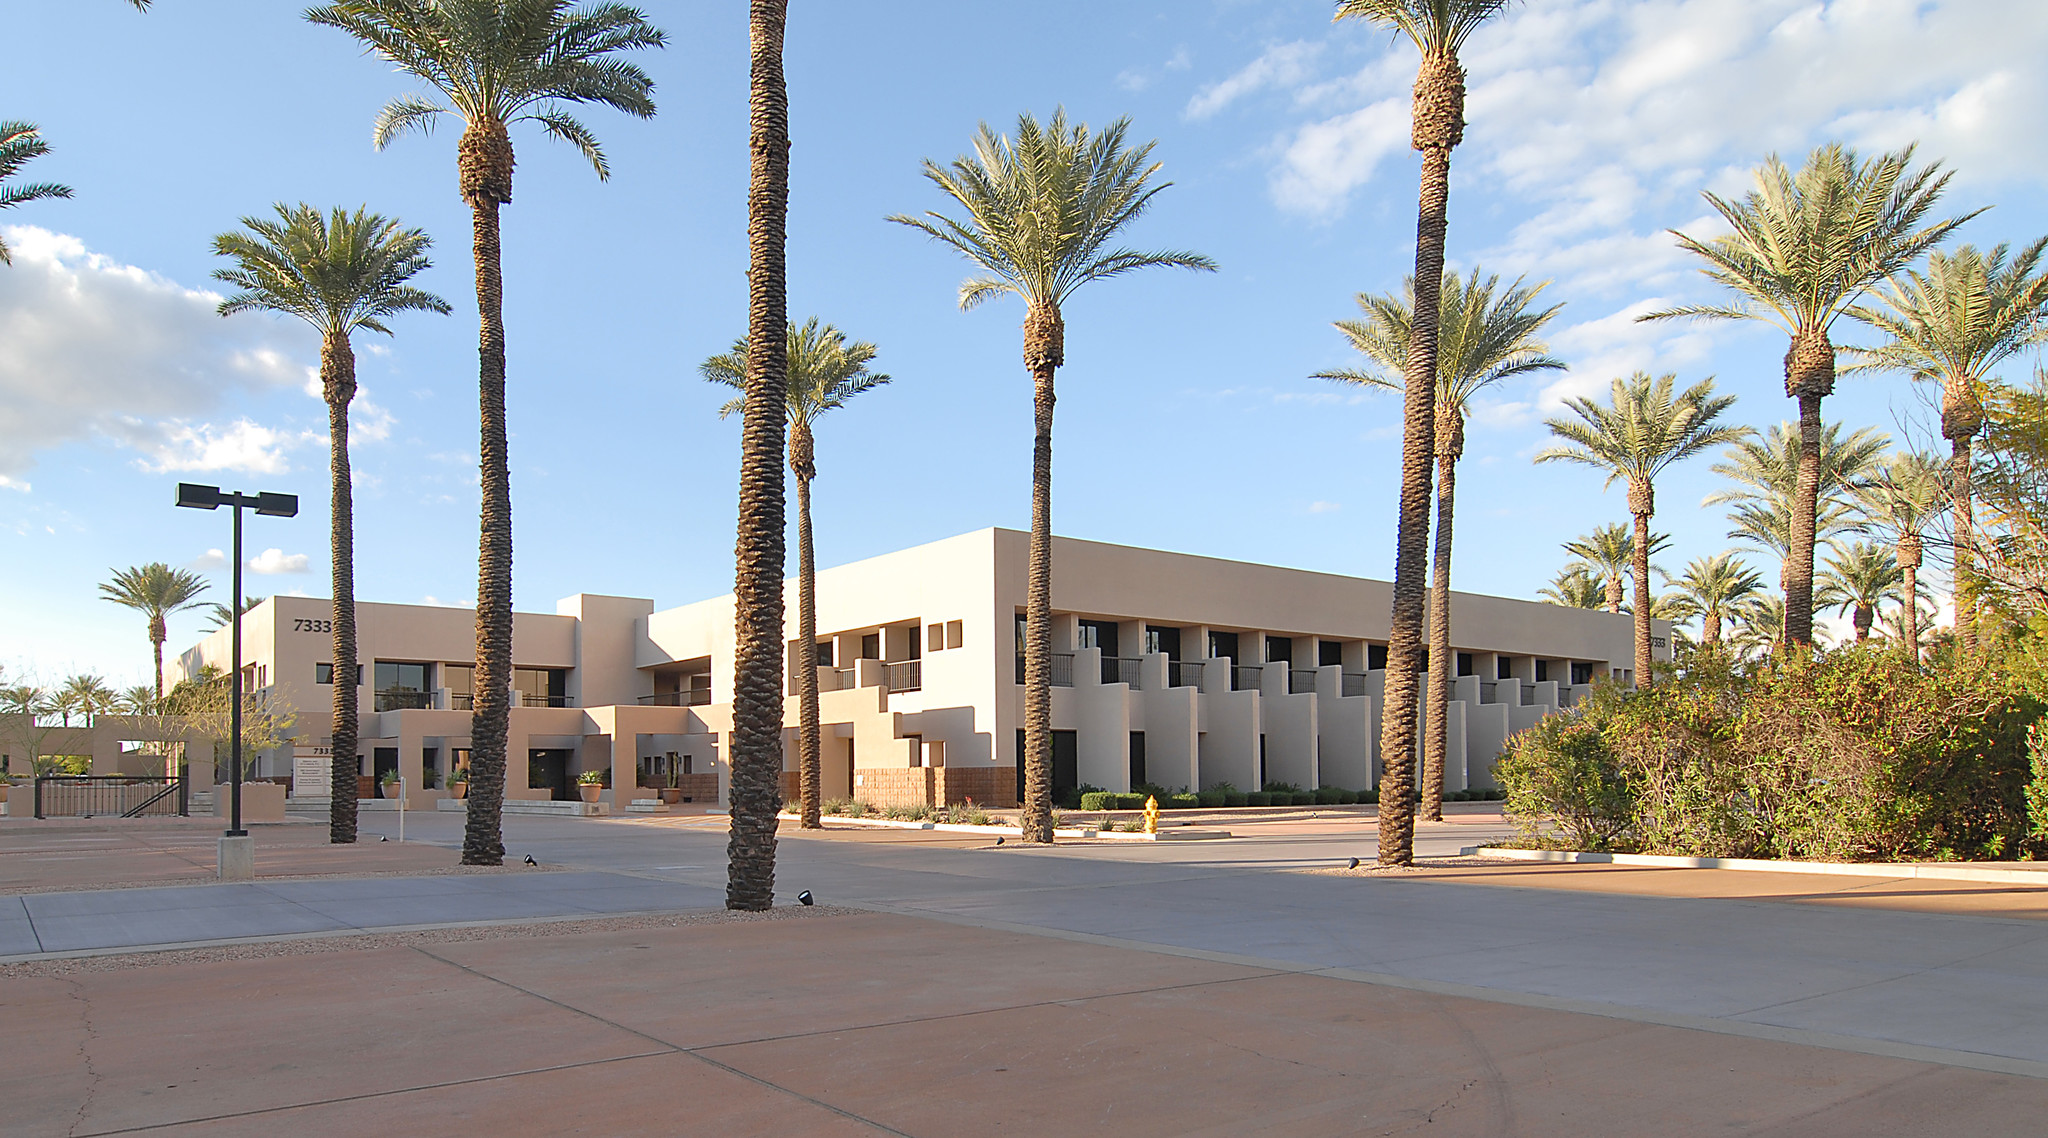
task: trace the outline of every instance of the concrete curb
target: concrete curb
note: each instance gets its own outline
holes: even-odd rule
[[[1697,868],[1882,878],[1909,878],[2048,885],[2048,862],[2037,870],[1950,863],[1837,863],[1788,860],[1617,854],[1574,851],[1533,850],[1482,846],[1463,847],[1460,856],[1479,856],[1535,862],[1597,864],[1669,868]]]

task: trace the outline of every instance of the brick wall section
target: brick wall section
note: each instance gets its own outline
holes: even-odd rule
[[[875,806],[903,806],[928,805],[933,802],[934,768],[855,768],[854,797]]]
[[[934,772],[938,777],[934,791],[946,805],[960,804],[970,797],[979,805],[992,808],[1012,808],[1016,806],[1015,795],[1016,770],[1014,766],[996,767],[941,767]]]

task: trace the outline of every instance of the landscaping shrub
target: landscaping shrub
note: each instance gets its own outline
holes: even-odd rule
[[[1199,791],[1196,796],[1202,808],[1216,808],[1226,805],[1226,792],[1219,789]]]
[[[1272,795],[1266,792],[1248,792],[1243,795],[1245,805],[1257,807],[1264,807],[1272,805]]]
[[[1289,792],[1282,792],[1268,791],[1268,803],[1273,806],[1293,806],[1295,796]]]
[[[1340,788],[1337,792],[1337,804],[1342,805],[1356,804],[1359,800],[1359,792]]]
[[[1360,803],[1377,805],[1379,801],[1379,790],[1376,788],[1360,792]]]
[[[1225,792],[1223,805],[1227,807],[1242,807],[1248,804],[1248,792],[1229,790]]]
[[[1712,657],[1700,657],[1689,674],[1640,692],[1603,684],[1573,708],[1514,737],[1494,773],[1525,840],[1542,842],[1544,820],[1556,828],[1550,839],[1577,848],[1689,855],[1864,860],[2009,857],[2042,850],[2044,837],[2029,827],[2029,791],[2037,775],[2026,741],[2044,706],[1990,656],[1961,662],[1943,653],[1924,666],[1885,646],[1860,644],[1807,658],[1773,659],[1744,672]]]
[[[1194,809],[1203,805],[1198,794],[1180,793],[1169,796],[1168,800],[1162,802],[1162,807],[1169,807],[1173,809]]]
[[[1315,803],[1319,805],[1335,805],[1340,804],[1343,792],[1336,787],[1321,787],[1314,792]]]
[[[1079,796],[1079,809],[1085,811],[1106,811],[1121,808],[1113,803],[1126,796],[1112,792],[1092,791]]]

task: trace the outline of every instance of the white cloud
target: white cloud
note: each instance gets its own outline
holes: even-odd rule
[[[247,560],[245,564],[249,571],[261,575],[297,574],[308,572],[309,558],[306,554],[285,554],[280,548],[270,548]]]
[[[138,446],[153,469],[204,469],[193,456],[216,453],[242,463],[250,462],[252,436],[238,424],[221,429],[203,422],[228,392],[289,387],[304,375],[275,326],[259,319],[221,319],[214,310],[220,298],[92,252],[76,238],[25,225],[4,230],[14,264],[0,273],[0,478],[21,489],[39,451],[97,435]],[[239,440],[222,450],[221,439]]]
[[[217,548],[208,550],[188,563],[187,567],[193,570],[203,572],[221,569],[227,566],[228,560],[224,551]]]
[[[1269,179],[1273,198],[1286,210],[1312,215],[1340,214],[1352,191],[1368,181],[1384,156],[1407,146],[1409,133],[1408,100],[1390,98],[1346,114],[1302,127],[1285,144],[1281,160]]]
[[[1209,118],[1240,98],[1271,88],[1292,88],[1312,78],[1314,63],[1324,49],[1324,44],[1295,41],[1271,46],[1256,59],[1225,79],[1204,86],[1191,98],[1184,111],[1184,116],[1192,121]]]
[[[1309,504],[1306,511],[1311,514],[1319,514],[1339,512],[1342,508],[1342,504],[1319,499]]]
[[[238,419],[224,428],[204,423],[196,424],[176,419],[152,423],[126,418],[106,425],[107,433],[142,453],[137,465],[154,474],[178,471],[232,471],[250,474],[278,475],[291,470],[286,454],[293,449],[324,442],[324,436],[312,431],[286,432],[264,427],[247,419]]]

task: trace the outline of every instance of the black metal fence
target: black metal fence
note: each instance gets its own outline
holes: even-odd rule
[[[82,775],[44,775],[34,779],[34,816],[39,819],[53,817],[110,817],[189,816],[189,767],[181,766],[178,776]]]

